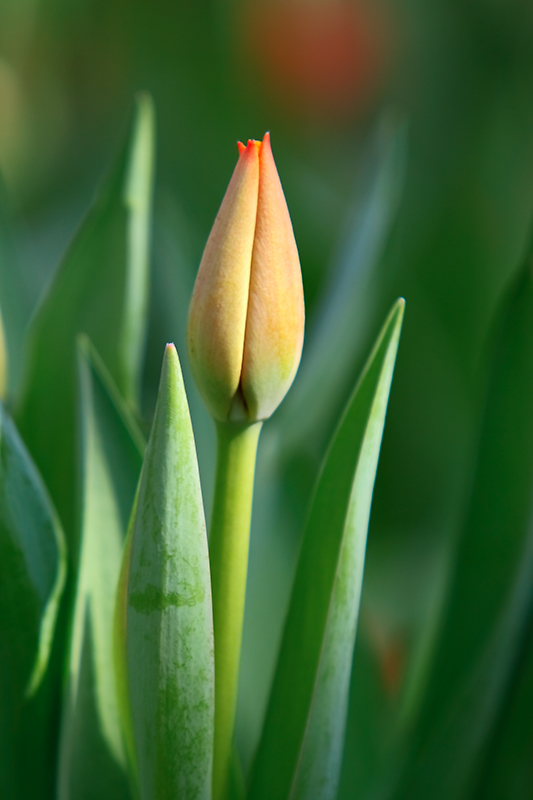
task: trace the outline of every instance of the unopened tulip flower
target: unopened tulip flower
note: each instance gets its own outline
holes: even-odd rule
[[[268,418],[283,399],[292,382],[300,361],[304,329],[303,289],[299,259],[288,210],[270,146],[270,135],[266,133],[262,142],[249,141],[247,146],[239,144],[240,156],[205,248],[199,269],[189,312],[188,334],[191,365],[197,384],[212,415],[220,421],[256,421]]]
[[[209,538],[215,650],[215,724],[213,772],[213,800],[225,800],[230,771],[244,605],[254,473],[258,439],[263,421],[273,413],[290,387],[299,364],[303,344],[304,322],[303,288],[299,259],[288,210],[273,157],[268,132],[262,142],[250,141],[246,146],[239,144],[239,158],[203,254],[191,302],[188,326],[189,352],[193,374],[206,403],[217,424],[217,466],[213,512]]]

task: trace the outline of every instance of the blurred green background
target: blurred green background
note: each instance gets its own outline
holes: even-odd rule
[[[356,668],[370,697],[379,683],[385,722],[399,712],[402,685],[419,638],[439,596],[449,544],[460,523],[467,498],[485,380],[485,347],[496,307],[525,252],[533,210],[533,4],[525,0],[239,0],[0,0],[0,160],[27,296],[28,315],[35,306],[125,132],[136,91],[148,90],[156,100],[158,135],[151,311],[145,374],[145,418],[151,419],[164,342],[175,341],[183,362],[187,304],[201,252],[237,157],[236,141],[260,137],[269,129],[301,256],[306,297],[308,346],[293,392],[265,431],[259,463],[240,704],[240,742],[245,762],[253,751],[306,505],[327,438],[384,315],[397,295],[406,297],[407,309],[374,499]],[[213,432],[184,365],[208,504],[213,480]],[[364,785],[377,749],[366,740],[349,740],[342,786]],[[331,324],[339,341],[323,348]],[[308,420],[292,436],[294,418]]]

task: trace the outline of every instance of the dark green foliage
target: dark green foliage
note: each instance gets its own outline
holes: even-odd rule
[[[504,747],[511,732],[498,730],[504,719],[513,720],[513,692],[527,692],[524,659],[527,663],[529,617],[533,601],[533,534],[532,519],[533,473],[533,280],[531,257],[504,311],[494,346],[490,381],[482,425],[476,470],[469,507],[450,562],[449,587],[428,673],[421,691],[420,709],[400,782],[390,795],[395,798],[458,800],[475,796],[484,772],[491,773],[493,758],[502,758],[499,747]]]
[[[50,719],[43,711],[49,710],[50,696],[45,674],[49,663],[55,626],[66,573],[66,551],[62,531],[44,485],[13,423],[0,407],[0,562],[2,566],[2,578],[0,582],[0,733],[0,795],[8,800],[24,795],[22,787],[29,771],[40,778],[46,766]],[[29,730],[33,740],[26,741],[25,735]]]

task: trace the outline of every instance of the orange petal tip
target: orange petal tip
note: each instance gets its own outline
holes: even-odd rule
[[[242,156],[244,154],[251,154],[255,151],[259,156],[262,146],[262,142],[250,139],[245,146],[240,140],[237,144],[238,144],[239,156]]]

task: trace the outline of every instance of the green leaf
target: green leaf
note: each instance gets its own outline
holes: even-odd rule
[[[496,340],[480,440],[478,459],[468,511],[452,560],[447,596],[424,684],[410,748],[405,757],[402,773],[391,796],[395,798],[449,800],[470,797],[479,775],[490,739],[494,735],[514,672],[533,598],[533,525],[531,500],[533,496],[533,285],[531,254],[518,285],[506,304]]]
[[[101,361],[87,339],[82,337],[78,347],[82,479],[80,551],[61,732],[58,793],[58,800],[126,800],[129,796],[129,785],[115,687],[112,638],[114,608],[125,537],[142,463],[143,442]]]
[[[62,531],[42,481],[13,424],[0,406],[0,651],[2,655],[0,659],[0,796],[10,798],[17,781],[15,771],[21,747],[21,718],[28,699],[34,695],[42,682],[49,660],[58,609],[66,574],[66,553]],[[31,770],[39,752],[26,754],[25,770]]]
[[[130,405],[134,404],[141,363],[141,353],[146,321],[147,264],[152,184],[153,138],[153,110],[151,100],[144,95],[139,98],[132,135],[70,247],[35,317],[29,334],[28,357],[18,418],[20,430],[40,469],[54,499],[68,536],[72,535],[74,519],[76,356],[76,338],[80,331],[88,335],[103,359],[119,389]]]
[[[403,316],[404,300],[399,300],[392,309],[350,401],[329,449],[315,492],[301,550],[278,663],[262,736],[255,764],[249,797],[255,800],[311,800],[333,798],[336,792],[342,751],[352,657],[356,630],[371,502],[390,388]]]
[[[117,646],[119,683],[121,687],[127,740],[141,800],[207,800],[211,795],[211,786],[214,710],[214,659],[210,580],[204,512],[191,422],[177,354],[173,345],[167,345],[154,422],[144,462],[135,513],[125,557],[118,607]]]

